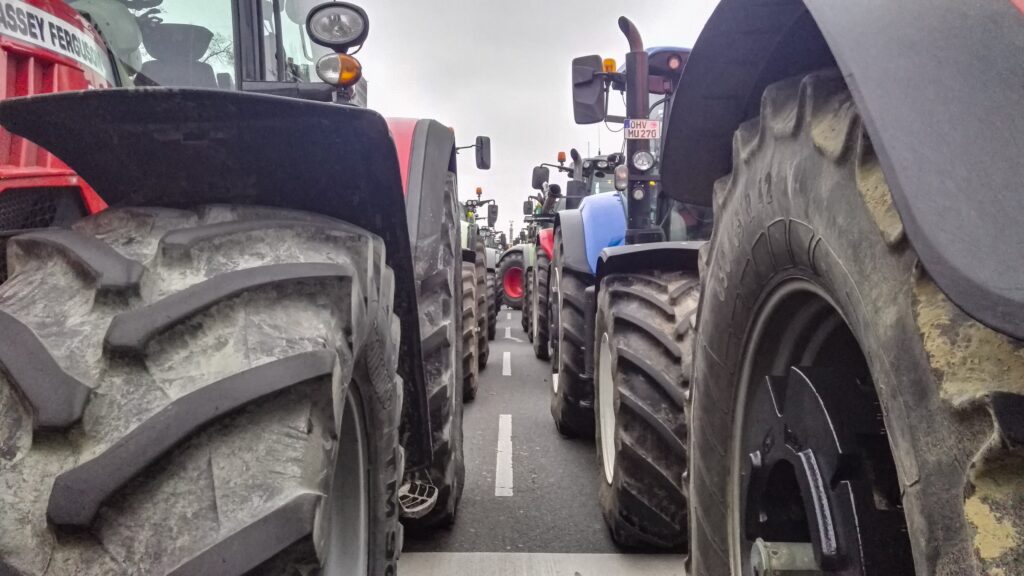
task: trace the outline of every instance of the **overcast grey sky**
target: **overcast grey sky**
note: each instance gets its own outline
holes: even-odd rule
[[[571,112],[570,63],[573,57],[596,53],[622,64],[627,45],[617,26],[617,17],[625,14],[638,25],[647,46],[692,46],[718,0],[629,0],[556,1],[524,0],[516,3],[487,0],[354,0],[368,12],[371,34],[359,55],[369,86],[369,106],[387,116],[431,117],[453,127],[460,145],[471,144],[477,134],[492,137],[492,169],[487,172],[476,171],[472,154],[462,153],[459,163],[460,199],[472,198],[476,186],[484,187],[484,197],[497,199],[500,207],[499,230],[507,231],[510,218],[520,228],[522,202],[529,193],[531,167],[540,162],[555,162],[557,152],[574,146],[585,155],[589,141],[591,153],[597,154],[599,137],[603,153],[619,150],[621,139],[602,125],[575,126]]]

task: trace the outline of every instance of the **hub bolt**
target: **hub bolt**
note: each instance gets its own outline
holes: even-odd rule
[[[751,569],[751,576],[824,576],[824,572],[820,570],[814,557],[813,547],[811,543],[767,542],[758,538],[752,547],[750,559]]]

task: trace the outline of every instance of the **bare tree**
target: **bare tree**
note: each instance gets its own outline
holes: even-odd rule
[[[232,40],[223,34],[215,33],[206,54],[200,61],[205,63],[212,61],[219,62],[224,65],[233,67],[234,61]]]

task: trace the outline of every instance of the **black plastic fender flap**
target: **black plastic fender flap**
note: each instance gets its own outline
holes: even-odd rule
[[[601,278],[609,274],[649,271],[691,271],[698,274],[699,250],[707,241],[668,241],[662,242],[612,247],[603,249],[599,257],[597,267],[597,284],[599,285]]]
[[[410,467],[426,464],[417,460],[430,454],[430,437],[418,334],[418,316],[410,246],[397,153],[384,118],[371,110],[276,96],[217,90],[149,88],[67,92],[0,101],[0,125],[52,152],[85,179],[110,206],[187,207],[211,203],[256,204],[314,212],[344,220],[381,236],[386,241],[388,262],[396,278],[396,312],[402,320],[402,373],[414,375],[406,381],[403,431]]]

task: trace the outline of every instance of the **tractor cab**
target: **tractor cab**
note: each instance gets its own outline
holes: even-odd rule
[[[574,170],[573,179],[582,183],[581,191],[586,195],[616,191],[614,179],[614,172],[616,167],[624,163],[624,155],[617,153],[604,156],[598,156],[581,160],[577,162]]]
[[[363,45],[369,30],[369,22],[365,12],[354,4],[316,0],[242,0],[235,2],[212,3],[201,0],[151,0],[127,3],[117,0],[72,0],[68,3],[97,29],[109,47],[118,86],[127,87],[162,86],[251,91],[363,106],[366,102],[366,85],[360,63],[348,53]]]

